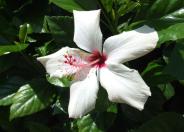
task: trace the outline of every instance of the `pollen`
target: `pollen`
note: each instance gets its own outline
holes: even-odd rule
[[[77,61],[76,60],[72,55],[64,55],[65,60],[64,63],[71,65],[75,64],[73,63]]]

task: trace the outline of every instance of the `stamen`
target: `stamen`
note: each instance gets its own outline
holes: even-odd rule
[[[105,62],[107,58],[107,57],[104,53],[100,53],[100,52],[96,50],[84,60],[81,58],[76,56],[70,55],[66,54],[68,55],[64,55],[65,61],[63,62],[78,69],[79,67],[79,69],[87,67],[95,67],[100,68],[104,66],[105,66]]]
[[[73,61],[74,62],[77,60],[74,61],[74,57],[73,59],[72,55],[64,55],[64,58],[67,59],[63,62],[69,64],[69,65],[73,65]]]
[[[81,60],[80,58],[75,57],[71,55],[67,55],[69,54],[65,55],[64,54],[65,61],[64,62],[65,64],[69,64],[70,66],[74,66],[76,68],[80,68],[85,66],[85,65]]]

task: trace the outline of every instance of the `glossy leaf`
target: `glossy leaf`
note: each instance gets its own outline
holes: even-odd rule
[[[176,40],[183,39],[184,37],[184,23],[175,23],[177,24],[173,24],[173,25],[163,29],[158,32],[159,36],[159,44],[163,44],[162,43],[170,40],[174,41]]]
[[[126,127],[130,127],[131,128],[136,126],[140,126],[140,124],[142,124],[151,119],[155,116],[164,111],[163,108],[164,102],[165,104],[167,100],[166,99],[161,91],[158,87],[152,87],[154,86],[150,87],[152,96],[150,96],[145,104],[144,109],[143,111],[140,111],[126,104],[121,104],[121,109],[123,117],[120,118],[123,118],[125,120],[124,125],[129,125]]]
[[[17,92],[13,98],[13,104],[11,105],[10,112],[10,120],[14,119],[15,118],[24,116],[32,114],[44,109],[44,108],[48,107],[53,100],[54,94],[54,88],[50,85],[44,80],[40,79],[37,79],[27,84],[22,86]]]
[[[111,0],[100,0],[103,6],[108,13],[111,12],[111,11],[113,7],[113,1]]]
[[[108,95],[105,89],[101,87],[100,87],[98,92],[95,108],[95,110],[103,112],[107,110],[112,104],[109,100],[108,97]]]
[[[184,131],[184,125],[183,127],[184,121],[184,119],[182,115],[174,113],[165,113],[161,114],[156,117],[150,121],[144,124],[137,130],[133,131],[134,132],[174,132],[172,131],[180,132]]]
[[[183,23],[184,21],[184,8],[181,8],[177,10],[162,17],[161,20],[169,22],[164,24],[168,25],[167,24],[177,23],[175,22],[181,23],[179,22]]]
[[[29,46],[26,44],[19,44],[19,43],[15,45],[12,44],[0,45],[0,56],[3,55],[8,54],[12,52],[19,52],[27,48]]]
[[[169,41],[173,41],[177,40],[182,39],[184,38],[184,8],[180,8],[172,12],[164,14],[164,16],[160,16],[160,18],[155,19],[151,18],[149,21],[149,19],[145,21],[140,22],[141,24],[142,22],[148,25],[152,26],[157,30],[159,37],[158,47],[165,42]],[[139,22],[137,23],[138,25],[139,23]]]
[[[170,40],[176,40],[181,39],[183,38],[184,30],[182,30],[184,25],[184,8],[182,8],[180,9],[175,11],[162,17],[158,20],[153,21],[152,24],[158,31],[159,35],[159,42],[160,44]]]
[[[142,6],[142,8],[139,15],[140,16],[143,18],[149,19],[158,18],[159,18],[177,10],[181,8],[183,8],[184,4],[184,1],[178,0],[157,0],[153,1],[150,1],[150,2],[148,5],[146,1],[145,4],[143,1]]]
[[[12,101],[14,100],[12,100],[15,94],[19,88],[19,87],[25,83],[25,80],[19,77],[12,77],[8,79],[1,79],[0,86],[0,106],[6,106],[12,104]]]
[[[24,24],[20,26],[19,33],[19,39],[21,43],[25,43],[27,38],[27,35],[32,32],[32,30],[30,26],[30,24]]]
[[[88,131],[95,132],[103,132],[103,131],[99,129],[97,125],[93,120],[90,115],[87,115],[85,116],[79,120],[78,121],[77,123],[79,131],[82,132],[90,132]]]
[[[165,84],[162,84],[158,86],[164,95],[167,100],[168,100],[174,96],[175,95],[175,91],[173,86],[169,83]]]
[[[7,106],[12,104],[14,95],[16,94],[14,92],[13,94],[9,94],[6,96],[0,99],[0,106]]]
[[[98,6],[97,2],[98,3],[97,1],[99,0],[73,0],[77,2],[75,3],[77,3],[85,10],[93,10],[98,9],[97,4]]]
[[[184,0],[21,0],[17,1],[9,0],[0,0],[0,132],[6,131],[11,132],[17,131],[24,132],[66,132],[120,132],[170,132],[174,131],[183,132],[183,113],[184,87],[183,70],[184,62],[183,58],[184,26]],[[153,28],[158,32],[159,40],[157,47],[150,53],[135,60],[125,63],[125,65],[142,73],[143,79],[150,88],[151,95],[146,102],[143,110],[140,111],[124,103],[117,103],[109,101],[107,91],[100,86],[96,101],[95,109],[91,111],[79,119],[75,119],[69,118],[68,111],[68,106],[70,98],[70,78],[60,78],[48,77],[45,68],[35,59],[39,56],[45,56],[54,53],[66,45],[72,48],[77,47],[73,40],[75,27],[74,24],[73,10],[81,10],[85,11],[101,9],[100,22],[100,28],[103,34],[103,42],[109,37],[127,30],[138,28],[143,25],[147,25]],[[171,111],[179,113],[163,113],[168,111]],[[89,88],[86,83],[86,90]],[[114,41],[114,46],[118,43]],[[80,95],[83,96],[83,91]]]
[[[80,120],[79,118],[77,122],[78,130],[78,131],[83,132],[89,132],[87,131],[96,132],[103,132],[107,130],[112,124],[113,123],[116,116],[116,114],[109,112],[105,112],[103,113],[97,113],[89,114],[85,116],[83,116]]]
[[[69,77],[65,77],[61,78],[51,77],[47,76],[47,78],[48,82],[49,82],[54,85],[62,87],[69,87],[71,83],[71,79]]]
[[[58,43],[62,44],[62,46],[69,44],[72,44],[73,42],[73,32],[74,34],[73,18],[69,17],[61,16],[54,16],[52,17],[46,16],[44,22],[44,29],[47,33],[51,33],[51,35],[52,35],[55,42]]]
[[[52,3],[58,6],[59,7],[64,9],[70,12],[73,12],[73,10],[83,10],[81,6],[74,0],[49,0],[50,2],[51,3]]]
[[[172,53],[170,59],[169,57],[169,62],[166,68],[165,67],[165,72],[166,72],[180,80],[183,80],[184,78],[184,67],[183,69],[184,63],[184,44],[182,41],[181,43],[177,43]]]
[[[166,83],[171,81],[175,79],[170,75],[166,73],[168,72],[164,72],[165,65],[163,61],[161,60],[157,60],[155,61],[154,61],[149,64],[148,65],[142,73],[142,75],[146,82],[150,85],[155,86],[159,84]]]

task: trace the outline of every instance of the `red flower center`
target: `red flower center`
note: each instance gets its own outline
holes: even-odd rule
[[[87,60],[90,64],[90,65],[94,67],[94,66],[100,68],[104,67],[105,66],[106,66],[105,62],[107,59],[107,55],[105,53],[101,53],[97,50],[94,50],[91,55],[87,58]]]

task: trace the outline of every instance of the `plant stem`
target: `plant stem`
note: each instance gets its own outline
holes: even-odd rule
[[[97,0],[97,2],[102,10],[102,14],[103,13],[105,18],[107,21],[109,25],[106,25],[108,28],[112,33],[113,34],[117,34],[117,30],[115,29],[114,25],[110,19],[109,20],[108,14],[104,8],[103,5],[100,0]]]

